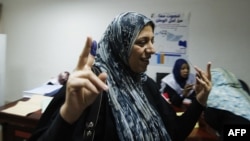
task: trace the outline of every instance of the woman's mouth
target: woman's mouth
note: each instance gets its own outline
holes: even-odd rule
[[[149,59],[151,58],[142,58],[141,61],[147,64],[149,64]]]

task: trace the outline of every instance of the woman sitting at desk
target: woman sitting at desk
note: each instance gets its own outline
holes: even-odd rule
[[[175,61],[174,67],[172,73],[166,76],[162,79],[160,92],[163,94],[167,94],[171,103],[176,106],[178,106],[178,107],[182,105],[182,103],[186,103],[189,104],[195,97],[195,93],[193,89],[193,85],[195,84],[195,75],[191,73],[190,72],[190,68],[188,62],[184,59],[179,59]]]

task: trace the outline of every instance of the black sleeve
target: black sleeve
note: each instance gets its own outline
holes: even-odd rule
[[[193,129],[196,123],[200,117],[202,112],[204,108],[201,104],[199,104],[197,100],[193,100],[193,101],[186,110],[184,114],[181,115],[183,116],[177,116],[175,111],[172,106],[167,102],[165,100],[160,94],[158,85],[151,79],[149,78],[145,84],[144,85],[144,91],[151,104],[154,106],[159,113],[169,134],[174,141],[183,141],[186,139]]]
[[[225,110],[213,108],[208,106],[204,112],[204,118],[207,123],[220,134],[224,133],[223,132],[224,125],[232,125],[236,124],[237,125],[242,124],[246,124],[250,125],[250,121],[247,119],[237,115],[231,112]]]
[[[42,128],[37,129],[37,133],[40,132],[40,135],[34,133],[33,137],[29,140],[43,141],[54,141],[61,140],[59,141],[66,140],[71,140],[72,135],[73,137],[73,132],[75,127],[74,123],[73,125],[67,123],[60,115],[61,114],[57,114],[56,118],[53,121],[50,126],[45,126]],[[35,137],[36,135],[36,139]]]
[[[60,108],[63,103],[64,103],[65,97],[65,86],[63,86],[55,96],[45,111],[42,115],[36,128],[29,139],[29,141],[47,141],[64,140],[66,139],[67,141],[67,137],[71,137],[73,125],[68,124],[67,122],[63,120],[59,113]]]
[[[161,100],[161,106],[163,111],[162,116],[163,118],[168,132],[171,136],[173,141],[184,141],[192,131],[195,125],[198,121],[204,108],[203,106],[199,104],[197,100],[194,100],[189,106],[186,110],[181,116],[177,116],[176,113],[171,105],[166,102],[167,101]]]
[[[184,97],[182,97],[178,94],[177,94],[175,90],[170,87],[170,86],[166,84],[166,86],[163,92],[168,94],[170,102],[174,105],[180,107],[182,104],[182,100],[183,102]]]

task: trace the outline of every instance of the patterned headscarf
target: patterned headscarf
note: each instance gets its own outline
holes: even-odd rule
[[[180,86],[181,88],[185,88],[184,87],[186,84],[187,79],[188,81],[188,76],[187,78],[183,78],[181,75],[181,68],[183,64],[187,64],[189,66],[188,62],[186,60],[182,59],[178,59],[178,61],[177,59],[174,65],[173,71],[174,77],[176,81]]]
[[[98,45],[95,62],[95,66],[101,69],[102,72],[106,72],[108,74],[107,83],[110,89],[107,91],[109,103],[110,107],[111,105],[113,115],[115,119],[116,127],[119,138],[122,141],[132,141],[134,140],[139,141],[143,140],[158,141],[162,140],[166,141],[171,139],[170,138],[158,113],[149,102],[146,97],[143,90],[142,85],[143,81],[146,77],[145,72],[140,73],[142,74],[134,73],[129,67],[128,61],[134,42],[138,35],[145,25],[150,23],[154,29],[154,23],[148,18],[143,15],[139,14],[135,12],[126,12],[117,16],[111,23],[108,27]]]

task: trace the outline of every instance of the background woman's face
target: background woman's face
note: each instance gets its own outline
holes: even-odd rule
[[[186,64],[182,64],[180,72],[181,77],[186,78],[188,77],[189,73],[189,68],[188,64],[184,63]]]
[[[154,36],[153,30],[151,26],[150,25],[146,25],[141,31],[136,39],[131,51],[131,53],[129,57],[129,66],[133,72],[138,73],[145,72],[149,63],[149,59],[151,58],[151,55],[155,53],[155,50],[153,46]]]

